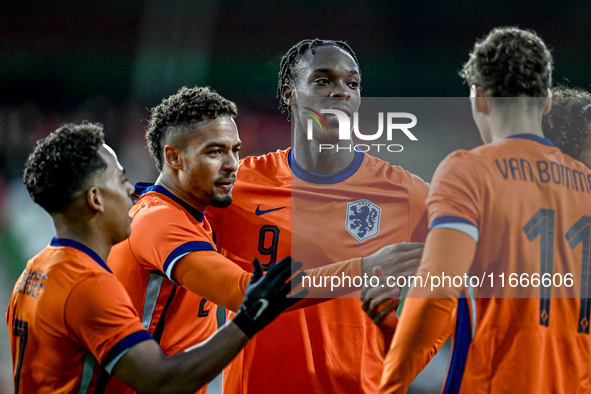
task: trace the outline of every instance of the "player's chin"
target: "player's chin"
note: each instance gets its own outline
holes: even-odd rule
[[[126,229],[125,234],[127,234],[126,239],[131,233],[131,225],[133,220],[132,216],[128,215],[127,216],[127,220],[125,228]]]
[[[337,129],[329,129],[315,135],[315,139],[319,142],[330,143],[337,143],[340,141],[339,136],[339,130]]]
[[[131,227],[129,226],[127,226],[124,231],[121,231],[118,235],[114,241],[114,244],[117,244],[125,240],[130,237],[131,233]]]
[[[223,195],[214,195],[211,200],[211,204],[213,207],[220,208],[224,208],[228,206],[232,203],[233,199],[231,192],[228,193]]]

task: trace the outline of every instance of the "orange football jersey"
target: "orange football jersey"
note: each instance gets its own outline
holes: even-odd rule
[[[289,255],[304,262],[304,268],[312,268],[371,254],[389,244],[407,241],[424,241],[427,226],[425,201],[429,188],[424,181],[398,167],[366,154],[357,153],[352,163],[342,171],[331,175],[320,175],[307,172],[295,163],[291,149],[245,159],[241,162],[233,192],[234,200],[229,207],[222,209],[207,209],[207,215],[215,231],[217,245],[222,253],[245,269],[252,271],[252,258],[257,256],[266,267]],[[362,310],[358,298],[339,298],[303,309],[285,313],[255,336],[224,372],[224,393],[354,393],[375,392],[378,388],[383,360],[377,345],[377,328]],[[325,296],[331,297],[329,289]]]
[[[139,200],[130,210],[132,232],[129,238],[113,247],[108,259],[108,263],[117,278],[122,282],[139,314],[144,326],[160,344],[165,354],[168,355],[182,351],[205,340],[217,330],[216,305],[178,285],[172,277],[174,265],[183,257],[191,252],[216,250],[211,237],[211,230],[203,214],[182,201],[161,186],[146,184],[137,184],[136,193],[140,194]],[[113,390],[122,383],[116,380],[108,387]],[[206,392],[206,386],[198,392]]]
[[[46,248],[28,262],[26,268],[15,285],[8,308],[7,319],[13,362],[15,393],[90,393],[103,390],[108,375],[127,350],[136,344],[153,338],[142,326],[137,314],[124,288],[97,254],[87,247],[75,241],[61,238],[54,238]]]
[[[434,176],[428,202],[430,229],[445,228],[463,232],[477,242],[474,260],[469,275],[481,278],[481,285],[471,289],[472,297],[459,299],[452,357],[443,392],[481,393],[500,392],[563,393],[588,392],[591,361],[591,343],[589,335],[591,242],[591,171],[581,163],[560,152],[549,140],[529,134],[521,134],[468,151],[457,151],[449,155],[439,166]],[[391,371],[397,370],[393,359],[402,357],[388,354],[386,361]],[[395,381],[384,385],[382,392],[394,392]],[[407,324],[403,312],[398,329]],[[427,299],[420,302],[436,304],[439,300]],[[426,353],[430,349],[414,349]],[[449,271],[454,272],[450,260]]]

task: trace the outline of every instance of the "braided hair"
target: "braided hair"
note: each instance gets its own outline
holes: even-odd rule
[[[278,85],[277,92],[277,97],[279,100],[279,108],[282,114],[287,112],[289,121],[291,113],[291,109],[284,101],[282,95],[282,87],[289,84],[295,80],[295,74],[294,67],[308,48],[312,54],[315,54],[315,48],[322,46],[334,46],[343,49],[352,56],[358,68],[359,68],[359,62],[354,51],[352,49],[345,41],[327,40],[317,39],[306,39],[299,42],[290,48],[286,54],[281,59]]]

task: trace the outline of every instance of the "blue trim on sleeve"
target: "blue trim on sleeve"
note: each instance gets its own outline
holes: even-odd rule
[[[479,232],[478,227],[471,222],[465,219],[453,216],[443,216],[433,220],[429,227],[429,231],[438,228],[444,228],[451,229],[462,232],[469,236],[476,242],[478,242],[479,236]]]
[[[171,252],[166,259],[163,268],[163,272],[166,273],[169,278],[174,281],[172,277],[172,269],[175,263],[182,257],[191,252],[196,251],[217,251],[211,243],[204,241],[192,241],[184,244],[178,247]]]
[[[429,229],[430,229],[435,226],[446,223],[460,223],[469,224],[475,226],[475,224],[470,221],[466,219],[454,216],[444,216],[436,218],[432,221],[429,227]]]
[[[548,138],[540,137],[536,135],[530,134],[518,134],[507,137],[507,138],[528,139],[548,146],[555,147],[555,145]]]
[[[138,182],[135,186],[135,193],[139,195],[153,191],[164,195],[176,202],[180,205],[191,214],[194,218],[200,222],[203,222],[204,214],[188,204],[173,194],[165,188],[161,186],[149,183],[143,182]]]
[[[101,365],[106,366],[123,352],[135,345],[146,340],[153,340],[152,334],[145,330],[141,330],[136,332],[129,335],[118,342],[107,354],[103,359]]]
[[[79,250],[85,253],[94,260],[101,266],[110,273],[113,273],[107,265],[98,254],[88,247],[79,242],[70,239],[53,237],[50,243],[50,246],[57,247],[71,247]]]
[[[470,319],[469,310],[466,298],[463,297],[458,300],[458,305],[456,329],[454,339],[454,344],[448,372],[444,388],[443,393],[459,393],[467,359],[469,349],[472,339],[470,325]]]
[[[294,153],[294,149],[291,149],[289,153],[288,160],[289,165],[294,175],[304,181],[315,184],[336,184],[344,181],[357,172],[361,165],[365,157],[365,153],[358,151],[356,151],[353,161],[344,169],[333,174],[326,175],[318,174],[307,171],[297,164],[297,163],[293,157]]]

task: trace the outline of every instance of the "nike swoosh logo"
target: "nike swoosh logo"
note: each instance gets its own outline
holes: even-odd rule
[[[259,205],[256,209],[255,213],[256,213],[257,216],[260,216],[268,213],[286,208],[286,206],[272,209],[266,210],[261,210]]]

